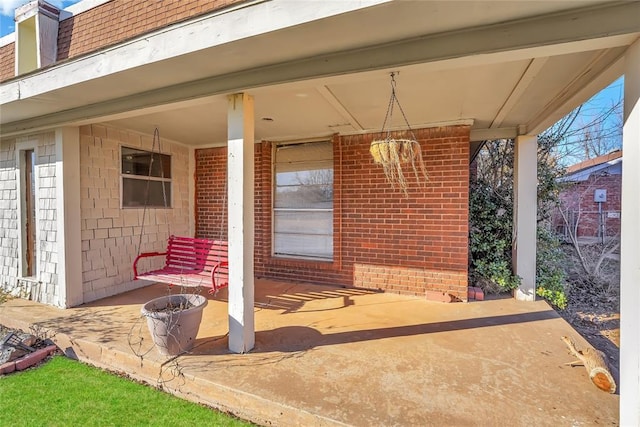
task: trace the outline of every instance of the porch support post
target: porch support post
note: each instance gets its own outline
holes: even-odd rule
[[[55,129],[56,181],[56,195],[58,260],[57,273],[59,287],[55,304],[61,307],[70,307],[82,304],[83,300],[81,233],[80,182],[80,136],[78,127],[63,127]]]
[[[243,92],[229,96],[228,113],[228,151],[227,155],[228,209],[229,301],[228,305],[229,323],[229,349],[236,353],[246,353],[254,347],[255,339],[254,311],[254,117],[253,98]]]
[[[521,277],[521,285],[513,292],[516,299],[526,301],[535,301],[536,269],[536,243],[537,191],[537,137],[530,135],[522,135],[517,137],[515,141],[514,164],[514,231],[512,260],[514,273]]]
[[[640,41],[636,41],[626,52],[625,59],[623,150],[624,162],[622,172],[621,258],[621,287],[620,306],[621,314],[620,359],[620,425],[640,426],[640,253],[640,193],[637,188],[640,181],[640,101]]]

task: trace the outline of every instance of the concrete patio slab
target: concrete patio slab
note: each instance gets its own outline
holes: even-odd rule
[[[169,361],[154,349],[139,309],[146,301],[168,293],[165,285],[154,285],[72,309],[63,310],[15,298],[0,307],[0,323],[13,328],[35,329],[52,337],[66,353],[94,365],[126,373],[188,399],[204,403],[263,425],[301,426],[324,425],[391,426],[564,426],[617,425],[619,396],[602,392],[592,385],[584,368],[564,365],[573,360],[560,338],[569,334],[581,348],[588,344],[543,301],[531,302],[499,299],[468,303],[443,304],[410,297],[323,286],[260,280],[256,280],[256,348],[247,355],[230,354],[227,348],[227,316],[226,291],[210,297],[193,352]]]

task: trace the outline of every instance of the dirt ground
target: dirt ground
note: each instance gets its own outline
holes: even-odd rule
[[[616,380],[619,370],[620,318],[620,295],[619,254],[615,253],[607,256],[600,266],[596,274],[588,279],[579,265],[579,260],[571,249],[567,247],[567,253],[569,258],[568,269],[568,277],[569,283],[566,289],[568,304],[566,309],[557,311],[566,320],[595,348],[605,353]]]

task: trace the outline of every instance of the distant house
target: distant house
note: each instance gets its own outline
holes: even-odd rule
[[[567,185],[560,193],[560,208],[563,214],[557,212],[554,221],[556,228],[565,238],[569,238],[569,230],[575,230],[576,237],[583,238],[594,238],[613,237],[619,235],[620,231],[621,209],[621,195],[622,151],[617,150],[607,154],[578,163],[569,167],[565,176],[559,180]]]

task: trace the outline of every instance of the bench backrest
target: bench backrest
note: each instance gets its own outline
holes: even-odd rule
[[[170,236],[168,242],[166,260],[166,268],[179,270],[191,273],[211,273],[214,267],[221,263],[227,263],[228,261],[228,245],[227,241],[214,240],[176,236]],[[217,273],[217,279],[223,282],[228,281],[228,269],[225,264],[225,267],[219,269]]]

